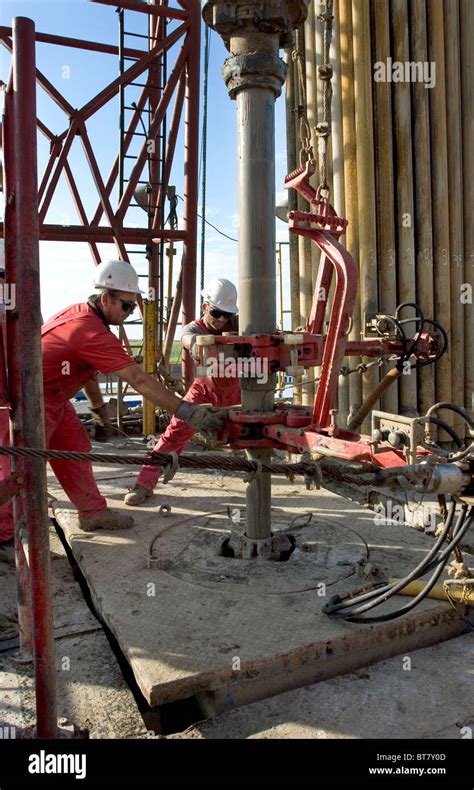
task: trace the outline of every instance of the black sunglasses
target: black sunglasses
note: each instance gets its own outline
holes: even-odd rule
[[[114,294],[109,292],[113,299],[120,301],[122,305],[122,309],[127,312],[132,313],[135,309],[137,305],[135,302],[131,302],[125,301],[118,297]]]
[[[222,311],[216,308],[209,308],[209,312],[211,316],[217,319],[223,317],[228,320],[232,317],[232,313]]]

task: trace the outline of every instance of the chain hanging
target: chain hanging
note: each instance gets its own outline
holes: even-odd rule
[[[295,41],[295,48],[292,53],[292,60],[296,64],[298,76],[298,105],[294,111],[300,120],[300,140],[301,144],[300,151],[300,167],[304,167],[308,161],[314,161],[314,154],[311,139],[311,130],[307,115],[307,104],[305,80],[304,60],[305,56],[301,46],[302,29],[296,30]]]
[[[329,176],[328,143],[331,132],[331,125],[332,121],[331,110],[333,92],[332,85],[333,70],[330,60],[330,52],[333,30],[333,0],[326,0],[321,3],[321,10],[317,18],[323,25],[323,63],[318,68],[318,76],[323,82],[323,95],[322,120],[314,127],[318,138],[318,148],[320,168],[320,189],[329,193]]]

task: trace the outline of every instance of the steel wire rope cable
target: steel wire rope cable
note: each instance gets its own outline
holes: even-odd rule
[[[304,168],[307,162],[314,162],[314,154],[311,139],[311,130],[308,119],[307,112],[307,103],[304,70],[304,54],[301,48],[301,34],[299,28],[295,32],[295,48],[292,52],[292,60],[296,64],[298,76],[298,105],[292,112],[298,115],[300,122],[300,148],[299,159],[300,168]]]
[[[206,219],[204,219],[204,222],[215,230],[221,235],[230,240],[236,243],[238,243],[238,239],[236,239],[230,236],[218,228]],[[177,194],[176,197],[180,199],[184,203],[184,199],[181,195]],[[203,219],[202,215],[198,213],[197,212],[197,216],[201,219]]]
[[[436,543],[424,559],[408,576],[392,585],[385,585],[362,595],[341,601],[337,596],[327,603],[322,611],[332,616],[346,619],[352,622],[364,623],[385,622],[396,618],[411,610],[427,596],[441,574],[451,553],[459,543],[468,530],[473,519],[474,508],[463,503],[454,531],[452,539],[435,559],[434,556],[441,546],[449,532],[455,513],[456,503],[453,498],[450,509],[449,514],[442,532]],[[412,581],[429,572],[435,567],[434,573],[421,591],[410,603],[396,610],[377,617],[357,617],[362,613],[383,603]],[[342,613],[343,609],[353,608],[357,607],[347,614]],[[361,606],[357,605],[366,600],[370,601]]]
[[[69,460],[126,465],[138,465],[167,466],[173,462],[173,458],[170,454],[153,452],[149,455],[145,456],[91,453],[86,452],[53,450],[35,448],[13,447],[0,446],[0,455],[25,458],[40,458],[46,460]],[[259,470],[258,464],[243,458],[231,457],[209,453],[205,457],[191,454],[180,454],[180,468],[187,469],[218,469],[229,471],[255,472]],[[262,462],[262,471],[274,474],[289,475],[299,474],[306,475],[317,466],[316,462],[305,461],[291,464]],[[354,479],[354,475],[371,473],[372,469],[348,466],[349,471],[348,480]],[[337,469],[334,474],[344,477],[345,473]],[[331,476],[331,467],[326,467],[329,476]]]

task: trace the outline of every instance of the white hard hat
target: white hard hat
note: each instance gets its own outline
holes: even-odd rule
[[[201,293],[204,299],[204,302],[209,303],[225,312],[238,314],[237,299],[237,290],[234,284],[230,281],[224,278],[217,278],[210,282],[207,286]]]
[[[95,270],[94,285],[95,289],[108,290],[114,290],[138,294],[142,293],[139,287],[138,275],[130,263],[118,260],[111,260],[98,264]]]

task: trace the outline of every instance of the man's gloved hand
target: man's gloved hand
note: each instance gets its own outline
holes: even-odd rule
[[[114,434],[114,430],[109,418],[107,404],[103,404],[99,407],[90,409],[92,416],[93,423],[92,430],[92,437],[95,441],[102,442],[108,441]]]
[[[222,410],[207,404],[194,404],[183,400],[179,405],[175,413],[176,417],[186,422],[196,431],[212,434],[217,432],[223,427],[224,417]]]

